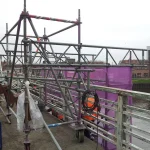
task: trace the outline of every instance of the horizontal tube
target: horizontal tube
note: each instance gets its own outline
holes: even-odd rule
[[[112,121],[116,121],[115,118],[113,118],[109,116],[107,116],[101,113],[98,113],[99,115]],[[64,100],[61,98],[54,95],[52,94],[47,93],[49,96],[53,96],[54,98],[58,98],[58,102],[59,100]],[[92,113],[97,114],[97,112],[95,112],[95,111]],[[74,97],[78,97],[74,95]],[[115,109],[112,109],[113,110],[116,111]],[[79,105],[76,103],[77,106]],[[56,100],[56,99],[53,99],[53,100]],[[105,108],[108,108],[107,106]],[[54,90],[54,89],[51,89]],[[58,91],[57,92],[58,92]],[[61,103],[62,104],[62,103]],[[110,108],[110,107],[109,107]]]
[[[15,43],[8,43],[8,44],[9,45],[15,45]],[[5,44],[3,45],[7,44],[7,43],[1,42],[0,43],[1,44]],[[23,44],[19,44],[19,43],[16,45],[25,45]],[[14,52],[14,51],[13,50],[13,52]]]
[[[150,144],[150,139],[148,139],[144,137],[134,133],[128,130],[124,129],[124,131],[125,133],[130,135],[134,137],[140,139],[138,140],[142,140],[142,141]]]
[[[110,110],[112,110],[116,112],[118,110],[116,109],[115,108],[110,106],[110,107],[106,105],[102,104],[101,105],[102,108],[106,108]]]
[[[59,22],[70,23],[74,23],[79,24],[79,22],[78,21],[74,21],[62,19],[54,18],[50,17],[46,17],[33,15],[29,15],[30,18],[40,19],[47,20],[55,21]]]
[[[63,101],[63,99],[52,94],[47,93],[48,94],[48,96],[51,96],[55,98],[51,98],[52,100],[55,100],[58,102],[62,105],[64,104],[62,102],[60,102],[60,100]],[[108,120],[114,121],[115,123],[116,119],[106,115],[105,115],[99,112],[98,112],[98,115],[102,116],[104,118],[108,119]],[[97,114],[97,112],[96,111],[93,111],[94,114]],[[77,103],[75,103],[78,108],[78,104]],[[53,99],[56,98],[56,99]],[[48,97],[48,98],[50,98]],[[58,100],[57,100],[58,99]],[[72,102],[71,103],[72,103]]]
[[[87,124],[89,125],[92,125],[92,123],[89,122],[84,119],[81,120]],[[102,138],[105,139],[106,141],[105,136],[103,134],[98,133]],[[109,142],[112,142],[114,144],[115,144],[114,141],[111,138]],[[111,134],[111,133],[107,133],[110,134],[110,136],[112,136],[114,138],[115,138],[114,135]],[[63,112],[61,109],[57,109],[58,111]],[[97,127],[96,126],[93,126],[93,127],[96,127],[95,129],[97,129]],[[87,128],[87,129],[91,130],[91,128]],[[67,114],[67,118],[68,118],[68,114]],[[52,104],[50,104],[52,106]],[[101,130],[103,130],[102,128]],[[106,132],[108,132],[106,131]],[[109,138],[107,137],[109,139]],[[54,106],[55,107],[55,106]],[[70,115],[69,115],[70,116]],[[70,117],[69,117],[70,118]],[[72,119],[72,118],[71,118]],[[93,124],[94,125],[94,124]],[[95,132],[95,131],[94,131]],[[105,132],[105,131],[104,131]],[[102,136],[101,135],[102,135]]]
[[[106,121],[103,119],[98,118],[99,121],[101,121],[102,123],[112,126],[115,128],[117,127],[113,123]],[[62,113],[66,114],[66,113],[65,113],[61,110],[61,108],[58,108],[56,105],[53,105],[54,104],[48,103],[48,105],[53,107]],[[90,116],[92,115],[88,113],[84,113]],[[92,116],[93,118],[97,119],[97,117],[94,116]],[[56,107],[57,107],[57,108]],[[68,114],[67,114],[68,115]]]
[[[84,53],[86,54],[83,53],[79,55],[93,56],[97,56],[94,54],[90,54]],[[78,53],[66,53],[64,54],[67,55],[78,55]],[[42,54],[42,52],[38,51],[39,52],[33,51],[31,52],[33,53]],[[56,52],[55,52],[56,55],[61,55],[65,53],[60,53]],[[14,50],[6,50],[6,52],[14,52]],[[53,53],[51,52],[47,52],[47,54],[51,54],[53,57]],[[23,52],[18,50],[17,53],[21,53]]]
[[[35,36],[27,35],[28,38],[36,38],[37,40],[37,37]],[[5,35],[12,36],[18,36],[15,34],[7,34]],[[19,37],[24,37],[24,35],[19,35]],[[40,37],[38,38],[42,38],[44,37]]]
[[[150,114],[150,110],[148,110],[136,107],[127,105],[128,106],[124,106],[124,108],[128,108],[129,109],[134,110],[145,113]]]
[[[56,81],[56,79],[54,78],[31,78],[33,77],[29,78],[31,77],[27,78],[33,80],[37,80],[50,81]],[[58,81],[67,82],[78,82],[76,80],[72,80],[62,79],[58,79]],[[24,79],[24,77],[11,77],[14,79]],[[9,75],[7,78],[11,78]],[[0,77],[1,78],[6,78],[4,77]],[[80,81],[79,80],[79,82],[80,82]]]
[[[127,90],[123,89],[115,88],[104,86],[102,86],[90,84],[90,88],[93,89],[94,89],[98,90],[112,93],[121,94],[123,96],[130,96],[143,99],[147,101],[150,101],[150,94],[148,93],[136,91]],[[76,86],[76,83],[73,83],[73,86],[75,84]],[[86,83],[85,85],[87,85]],[[82,86],[82,83],[81,84]]]
[[[131,116],[142,120],[149,121],[150,121],[150,118],[139,115],[135,114],[125,111],[122,113],[128,116]]]
[[[144,51],[149,51],[147,49],[143,49],[133,48],[119,47],[115,47],[105,46],[91,45],[81,44],[83,45],[72,43],[66,43],[52,42],[37,41],[31,41],[34,43],[48,44],[57,45],[72,46],[78,46],[87,47],[91,48],[89,47],[94,48],[101,48],[114,49],[125,50],[129,50]],[[23,42],[30,42],[27,40],[23,40]]]
[[[127,65],[129,64],[125,65],[116,65],[102,64],[89,64],[85,63],[77,64],[70,64],[66,63],[62,64],[63,63],[58,63],[56,64],[28,64],[25,66],[30,66],[34,67],[38,66],[39,67],[51,67],[49,66],[58,67],[74,67],[72,68],[77,67],[147,67],[147,65]],[[20,67],[22,67],[26,65],[19,64],[15,64],[15,66]],[[10,67],[12,66],[7,65]]]
[[[130,129],[132,129],[142,132],[142,133],[150,135],[150,132],[148,131],[146,131],[140,128],[133,125],[132,125],[125,123],[124,122],[124,126]]]
[[[64,122],[51,124],[48,125],[49,128],[54,127],[55,127],[68,124],[74,123],[78,122],[76,120],[74,121]]]
[[[115,145],[116,145],[116,142],[113,140],[107,137],[100,133],[97,134],[105,140]],[[98,133],[94,130],[88,127],[86,128],[90,130],[90,131],[95,133],[96,134]]]
[[[73,71],[82,72],[94,72],[96,70],[92,69],[73,69],[67,68],[69,69],[65,68],[52,68],[55,70],[69,71]],[[48,68],[32,68],[32,70],[51,70]]]
[[[100,98],[101,103],[102,102],[105,102],[110,103],[114,105],[118,105],[116,101],[115,103],[114,101],[102,98]]]
[[[97,127],[97,125],[91,123],[90,126],[96,129],[98,128],[98,130],[105,134],[106,134],[115,140],[116,139],[115,135],[114,135],[111,133],[105,130],[100,127]],[[84,119],[84,124],[89,124],[89,122],[85,120]]]
[[[127,142],[123,140],[123,144],[126,145],[127,148],[131,148],[135,150],[145,150],[131,143]],[[127,149],[122,149],[125,150]]]

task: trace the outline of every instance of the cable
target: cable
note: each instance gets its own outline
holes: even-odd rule
[[[99,98],[96,92],[88,90],[87,90],[83,93],[82,98],[82,102],[83,110],[89,113],[94,112],[92,111],[96,108],[98,108],[98,112],[100,109]],[[88,106],[87,102],[86,104],[86,100],[88,96],[88,95],[94,96],[94,101],[92,105],[90,106]]]
[[[100,106],[98,94],[97,95],[96,91],[92,91],[88,90],[84,92],[82,96],[82,100],[83,110],[89,113],[92,113],[95,109],[96,107],[97,109],[97,114],[96,112],[97,116],[97,119],[96,117],[97,123],[97,141],[96,150],[98,150],[98,143],[99,145],[98,140],[98,124],[99,122],[98,117],[98,113],[100,110],[101,109]],[[87,99],[89,96],[94,97],[94,102],[91,103],[94,103],[90,105],[92,106],[88,106],[87,101]]]

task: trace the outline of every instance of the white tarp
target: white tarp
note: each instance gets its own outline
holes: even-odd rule
[[[30,120],[29,124],[31,128],[36,130],[37,129],[42,128],[44,126],[43,122],[43,118],[41,113],[38,107],[35,103],[30,93],[29,88],[29,82],[28,80],[25,84],[25,85],[27,88],[28,97],[29,101],[29,107],[31,118],[31,122]],[[24,130],[24,126],[25,112],[24,106],[26,105],[24,105],[25,99],[25,92],[23,92],[23,93],[19,95],[17,105],[17,128],[19,131],[23,131]]]

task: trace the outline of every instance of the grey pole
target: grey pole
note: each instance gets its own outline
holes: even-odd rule
[[[8,49],[9,51],[8,41],[9,43],[8,38],[8,34],[7,36],[8,32],[8,23],[6,23],[6,36],[7,34],[6,39],[6,44],[7,42],[6,47],[6,49],[7,53],[6,51],[7,56],[7,77],[9,74],[9,67],[8,66],[10,65],[9,62],[9,57],[8,52],[9,54]]]
[[[81,50],[81,28],[79,23],[78,26],[78,64],[82,63],[81,62],[81,56],[80,58]],[[77,120],[80,127],[81,124],[81,94],[82,93],[78,92],[78,108],[79,106],[78,111],[79,111],[78,113],[78,117]],[[80,80],[80,75],[78,71],[78,81],[77,79],[78,84],[78,88],[79,90],[81,85],[80,84],[79,78]],[[80,8],[78,11],[78,22],[80,22]],[[79,68],[77,69],[80,69],[81,68],[79,64]]]
[[[29,123],[29,117],[27,116],[31,115],[29,113],[29,97],[28,93],[27,89],[28,90],[26,86],[25,91],[25,100],[24,104],[25,108],[25,135],[26,133],[24,144],[26,150],[30,149],[30,142],[28,138],[29,132],[30,134]],[[27,67],[28,62],[28,58],[27,54],[28,50],[28,46],[27,43],[24,43],[24,65],[25,63],[24,70],[24,80],[25,82],[28,81],[28,65]],[[23,16],[24,23],[23,32],[24,36],[24,40],[27,40],[27,20],[26,15]],[[26,8],[26,0],[24,0],[24,14],[28,14],[27,13]]]

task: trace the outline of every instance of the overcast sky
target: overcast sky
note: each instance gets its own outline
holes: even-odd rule
[[[76,20],[78,15],[78,9],[81,9],[81,18],[82,22],[81,31],[82,38],[81,39],[82,43],[87,44],[91,44],[107,46],[132,47],[137,48],[146,48],[150,43],[150,21],[149,17],[150,11],[150,0],[27,0],[27,9],[30,14],[51,17],[73,20]],[[6,21],[9,25],[9,28],[12,27],[19,17],[20,14],[23,9],[23,0],[5,0],[0,2],[0,37],[2,38],[5,33],[6,28],[5,27]],[[40,36],[43,35],[43,30],[45,26],[48,34],[52,33],[69,25],[70,24],[58,23],[49,21],[39,20],[33,20],[36,28]],[[52,37],[50,41],[57,41],[77,43],[77,27],[76,27],[58,35]],[[121,58],[126,52],[124,52],[113,51],[113,55],[118,62]],[[89,49],[83,49],[84,53],[92,53],[93,49],[89,51]],[[31,30],[28,27],[28,34],[32,34]],[[96,53],[100,50],[96,49],[93,53]],[[97,58],[101,60],[101,57]],[[121,57],[116,57],[118,55]],[[60,51],[60,48],[57,49]],[[138,54],[139,57],[141,54]]]

